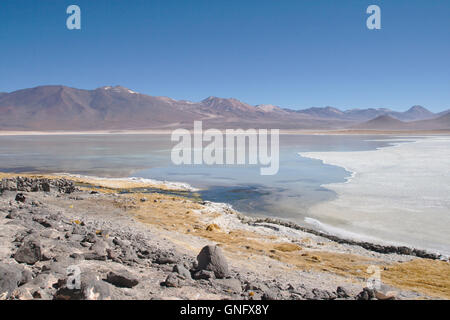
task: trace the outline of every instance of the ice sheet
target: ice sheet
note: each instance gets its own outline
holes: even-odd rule
[[[351,235],[359,234],[376,238],[381,241],[408,245],[440,252],[446,254],[450,254],[450,136],[420,138],[415,141],[397,144],[376,150],[356,152],[304,152],[300,156],[321,160],[325,163],[342,167],[351,173],[351,177],[344,183],[327,184],[323,186],[336,192],[338,197],[334,200],[318,204],[309,209],[308,215],[324,224],[337,228]]]

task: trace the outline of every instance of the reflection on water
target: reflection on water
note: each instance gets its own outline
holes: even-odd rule
[[[0,170],[11,172],[63,172],[110,177],[136,176],[153,179],[186,182],[201,189],[200,194],[204,200],[230,203],[233,207],[247,214],[276,216],[302,222],[310,206],[318,202],[330,199],[336,195],[332,192],[319,186],[323,184],[344,181],[348,174],[344,169],[322,164],[320,161],[299,157],[298,152],[313,151],[344,151],[369,150],[388,145],[386,141],[379,141],[381,137],[359,136],[289,135],[280,135],[280,170],[276,176],[260,176],[258,166],[211,166],[199,165],[174,166],[170,159],[170,152],[173,145],[169,135],[113,135],[21,136],[0,136]]]

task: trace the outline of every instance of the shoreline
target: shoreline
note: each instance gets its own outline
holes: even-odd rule
[[[296,223],[275,218],[255,218],[243,216],[242,220],[248,223],[247,218],[253,219],[250,223],[268,223],[287,227],[293,229],[298,230],[324,238],[340,244],[345,244],[360,247],[373,252],[386,254],[393,253],[401,255],[414,256],[427,259],[436,260],[441,260],[445,261],[449,260],[449,257],[437,252],[436,253],[425,249],[420,249],[410,246],[401,246],[381,244],[373,242],[353,240],[352,239],[339,236],[302,226]]]
[[[149,130],[94,130],[90,131],[74,130],[47,131],[27,130],[15,130],[5,131],[0,130],[0,136],[53,136],[76,135],[167,135],[171,134],[176,128],[171,129],[159,130],[147,129]],[[280,129],[280,134],[283,135],[404,135],[408,136],[421,135],[450,135],[450,130],[444,129],[446,130],[352,130],[348,129],[318,130],[285,129],[284,129]],[[193,129],[187,129],[191,132]]]
[[[262,223],[285,227],[295,230],[299,230],[305,233],[325,238],[337,243],[358,246],[364,249],[378,253],[391,253],[435,260],[449,260],[450,256],[443,255],[439,252],[433,252],[429,250],[416,248],[408,245],[383,244],[375,242],[358,240],[326,232],[327,231],[307,227],[295,222],[275,217],[252,217],[235,210],[230,204],[210,201],[202,201],[203,203],[211,205],[216,208],[223,214],[227,211],[232,211],[235,216],[244,224],[258,224]],[[13,178],[18,176],[48,178],[65,178],[78,183],[86,184],[100,191],[104,191],[110,189],[131,190],[130,193],[140,192],[141,189],[148,188],[153,190],[168,191],[190,192],[193,193],[199,190],[186,183],[164,181],[135,177],[110,178],[64,173],[41,174],[29,173],[6,173],[0,172],[0,183],[2,178]]]

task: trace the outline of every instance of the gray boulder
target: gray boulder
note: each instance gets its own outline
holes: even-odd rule
[[[357,300],[368,300],[370,299],[368,293],[366,291],[362,291],[354,298]]]
[[[216,278],[224,278],[229,276],[229,271],[227,262],[225,257],[220,247],[216,246],[208,245],[202,249],[197,257],[198,265],[198,270],[206,270],[214,272]]]
[[[22,270],[17,266],[0,263],[0,300],[8,299],[14,291],[21,283],[23,279]]]
[[[177,259],[174,257],[166,255],[158,255],[153,261],[154,263],[159,264],[173,264],[177,263]]]
[[[40,242],[35,238],[29,238],[24,240],[24,242],[19,248],[14,255],[14,259],[18,262],[20,263],[24,263],[32,265],[34,264],[42,259],[41,248]]]
[[[126,263],[136,262],[139,260],[138,256],[137,256],[135,251],[131,248],[124,248],[121,253],[120,252],[119,259],[123,262],[128,262]]]
[[[111,296],[109,286],[108,284],[100,280],[99,276],[89,271],[82,273],[80,279],[80,283],[73,282],[71,278],[66,278],[59,281],[57,285],[58,289],[54,296],[54,300],[112,300]]]
[[[171,287],[175,288],[183,286],[184,281],[183,280],[179,274],[175,273],[172,273],[168,275],[164,283],[162,283],[163,285],[167,287]]]
[[[376,299],[375,290],[366,287],[354,298],[357,300],[371,300]]]
[[[85,260],[97,260],[104,261],[107,259],[108,255],[108,251],[109,247],[107,243],[104,241],[100,239],[98,239],[91,247],[89,252],[84,255]]]
[[[186,269],[182,264],[178,264],[174,266],[173,271],[184,277],[186,279],[191,279],[191,274],[188,269]]]
[[[216,279],[211,283],[218,286],[222,289],[227,292],[240,294],[242,291],[242,286],[241,282],[237,279]]]
[[[129,272],[125,270],[121,270],[123,271],[116,272],[112,271],[107,274],[107,279],[106,277],[105,281],[112,284],[117,287],[126,288],[131,288],[137,285],[139,282],[137,278]]]

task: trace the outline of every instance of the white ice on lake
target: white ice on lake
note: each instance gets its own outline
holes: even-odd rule
[[[300,156],[321,160],[326,164],[342,167],[353,174],[347,182],[328,184],[323,186],[337,193],[337,198],[329,201],[320,203],[310,208],[306,222],[314,223],[327,231],[355,238],[357,234],[362,239],[370,240],[377,239],[381,242],[402,244],[440,252],[446,255],[450,254],[450,136],[436,136],[434,137],[408,138],[408,142],[395,143],[391,146],[369,151],[343,152],[303,152]]]

